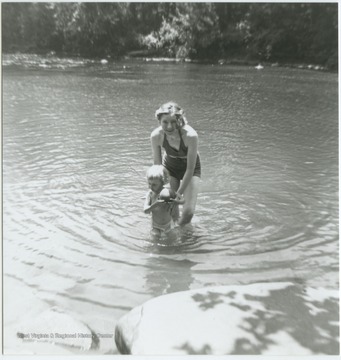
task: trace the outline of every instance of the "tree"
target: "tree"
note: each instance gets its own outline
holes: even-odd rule
[[[218,35],[218,26],[217,22],[218,18],[213,4],[195,3],[176,3],[171,13],[163,19],[160,29],[151,33],[144,38],[142,43],[146,45],[151,49],[158,51],[162,55],[173,56],[179,58],[192,57],[196,57],[211,47],[214,43]]]
[[[4,3],[2,6],[2,33],[3,51],[13,51],[17,50],[26,51],[35,51],[48,50],[51,46],[51,44],[55,27],[53,7],[48,3]]]
[[[252,4],[246,18],[250,30],[250,34],[248,40],[248,52],[250,56],[260,60],[283,61],[310,61],[320,63],[326,63],[333,50],[337,49],[337,4],[301,3],[279,4],[268,4]]]
[[[87,57],[119,57],[132,51],[151,50],[155,55],[182,58],[210,59],[225,58],[246,58],[259,61],[300,62],[313,62],[337,69],[338,59],[338,3],[200,3],[196,2],[156,3],[114,2],[103,3],[89,2],[71,3],[67,2],[45,3],[2,3],[2,43],[4,52],[20,51],[25,52],[47,52],[51,50],[70,55],[79,55]]]

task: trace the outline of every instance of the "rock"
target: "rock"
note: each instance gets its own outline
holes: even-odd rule
[[[291,283],[259,283],[250,285],[213,287],[170,294],[155,298],[134,309],[119,320],[115,330],[115,339],[117,347],[122,354],[143,355],[186,355],[190,354],[231,355],[249,354],[254,355],[305,355],[322,354],[335,355],[339,354],[338,301],[338,290],[305,288]]]
[[[17,337],[22,339],[25,342],[43,342],[75,348],[83,350],[91,350],[93,343],[98,343],[98,339],[86,325],[76,320],[66,313],[56,307],[53,307],[42,312],[37,316],[29,321],[23,322],[17,325]]]
[[[36,354],[63,355],[72,354],[72,350],[86,351],[97,347],[99,339],[94,335],[88,326],[65,311],[55,306],[50,306],[47,302],[40,299],[36,289],[29,287],[13,277],[4,276],[4,287],[6,290],[4,293],[4,354],[9,355],[23,355]]]

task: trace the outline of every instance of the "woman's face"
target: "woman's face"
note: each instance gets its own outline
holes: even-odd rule
[[[163,130],[167,133],[171,133],[175,131],[178,127],[178,123],[176,117],[168,114],[165,114],[161,116],[160,120],[160,124]]]

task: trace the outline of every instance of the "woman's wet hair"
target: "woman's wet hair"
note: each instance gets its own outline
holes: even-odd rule
[[[162,115],[166,115],[175,116],[178,122],[179,127],[182,127],[187,124],[187,120],[184,114],[184,110],[176,103],[171,101],[164,104],[157,110],[156,109],[155,115],[156,119],[160,121],[162,116]]]
[[[163,183],[163,184],[167,184],[169,181],[169,174],[167,169],[162,165],[152,165],[147,171],[146,175],[147,179],[159,179],[164,182]]]

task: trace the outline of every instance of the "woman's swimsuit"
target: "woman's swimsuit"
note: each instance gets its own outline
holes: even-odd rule
[[[188,147],[185,146],[181,133],[179,128],[180,144],[179,151],[171,146],[170,145],[167,139],[166,134],[164,134],[164,138],[162,146],[165,149],[165,153],[163,157],[163,164],[169,172],[170,176],[177,178],[178,180],[182,180],[187,168],[187,157]],[[195,167],[193,172],[193,176],[201,177],[201,168],[200,157],[198,153],[197,155]]]

